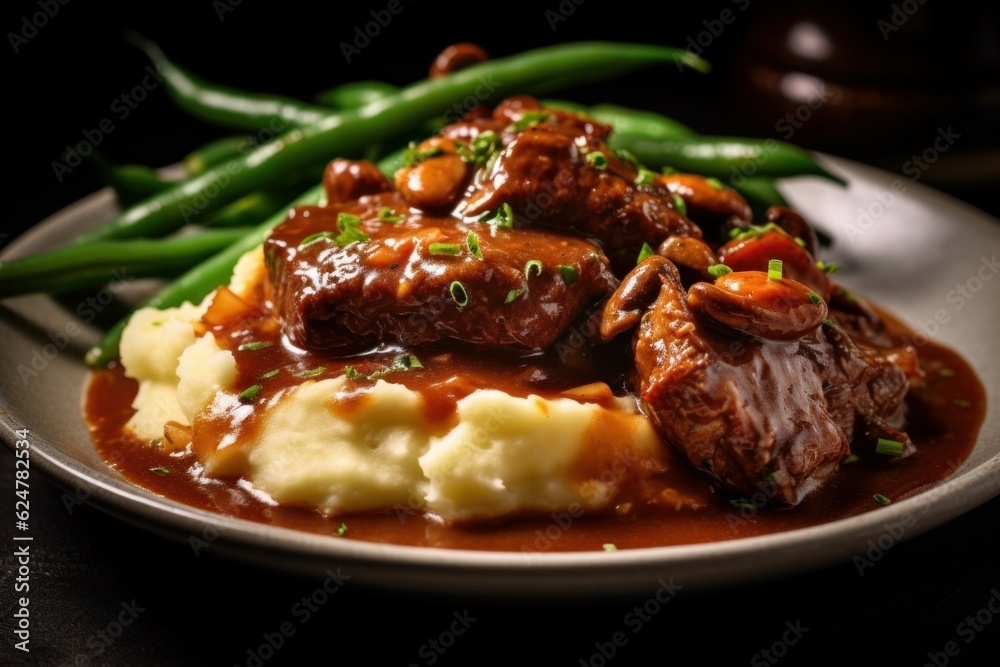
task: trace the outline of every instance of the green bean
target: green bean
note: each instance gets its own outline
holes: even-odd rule
[[[808,151],[792,145],[772,139],[757,140],[738,137],[721,137],[701,136],[654,140],[611,134],[608,142],[610,147],[627,149],[641,162],[651,168],[673,167],[678,170],[717,178],[726,181],[753,176],[763,176],[774,178],[807,175],[820,176],[845,186],[845,181],[819,165]]]
[[[355,109],[366,105],[388,94],[399,92],[399,87],[385,82],[368,80],[346,83],[322,92],[316,95],[316,103],[338,109]]]
[[[278,211],[283,209],[292,196],[285,188],[280,191],[260,191],[252,193],[206,216],[203,225],[209,228],[225,228],[255,226]]]
[[[214,210],[253,191],[267,187],[278,176],[301,176],[307,168],[336,156],[357,158],[371,144],[413,129],[435,114],[460,109],[465,101],[485,102],[508,90],[531,94],[535,86],[560,76],[581,81],[594,78],[597,67],[609,62],[614,62],[614,71],[621,72],[666,63],[679,63],[701,70],[707,70],[708,64],[687,51],[659,46],[605,42],[584,42],[563,44],[529,51],[505,58],[476,64],[441,78],[424,80],[358,109],[333,113],[312,124],[297,128],[252,151],[209,169],[200,175],[138,204],[105,225],[78,238],[78,244],[106,238],[129,238],[164,235],[182,226],[191,211]]]
[[[695,132],[684,124],[658,113],[631,109],[609,104],[599,104],[588,109],[587,114],[594,119],[612,125],[612,135],[631,141],[645,140],[650,141],[666,140],[697,136]]]
[[[287,217],[287,207],[319,203],[323,193],[322,184],[310,189],[249,233],[243,235],[236,241],[220,252],[206,259],[163,287],[151,297],[142,302],[138,307],[153,307],[161,309],[179,306],[185,302],[198,303],[220,285],[227,284],[231,278],[233,269],[241,256],[261,243],[268,232]],[[131,316],[129,315],[107,331],[101,341],[86,353],[85,363],[92,368],[103,367],[117,358],[121,335]]]
[[[279,130],[305,125],[318,121],[328,113],[326,109],[285,97],[250,93],[207,82],[181,68],[169,60],[155,43],[133,31],[126,33],[126,39],[145,52],[163,79],[165,87],[171,97],[181,108],[200,118],[227,126],[256,131],[276,123],[279,127],[271,129]]]
[[[183,164],[188,174],[194,176],[204,173],[207,169],[220,163],[236,157],[253,146],[246,136],[227,136],[210,142],[190,153],[183,158]]]
[[[35,292],[54,293],[106,284],[117,273],[131,278],[168,277],[178,274],[191,264],[211,256],[245,236],[248,229],[234,229],[205,231],[170,239],[96,242],[87,246],[72,246],[47,253],[3,263],[0,281],[0,299]]]
[[[113,189],[120,205],[126,207],[165,190],[176,184],[177,181],[166,179],[159,175],[155,169],[143,165],[133,164],[117,165],[112,163],[95,150],[90,157],[105,185]]]

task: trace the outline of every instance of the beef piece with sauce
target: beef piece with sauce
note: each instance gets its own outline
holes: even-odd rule
[[[666,441],[730,490],[746,493],[764,492],[778,502],[796,504],[828,478],[851,452],[851,443],[861,436],[873,441],[882,436],[903,442],[907,454],[914,450],[907,436],[887,423],[900,407],[908,386],[905,374],[874,346],[853,340],[846,331],[828,324],[826,302],[811,298],[812,288],[790,279],[769,280],[766,273],[755,271],[734,272],[713,282],[697,282],[685,291],[675,265],[659,256],[647,259],[629,275],[605,306],[601,335],[608,339],[638,324],[633,340],[634,382],[640,403]]]
[[[484,223],[469,224],[449,215],[437,216],[411,211],[400,194],[387,192],[325,207],[298,207],[271,233],[264,247],[273,299],[282,319],[284,332],[296,346],[346,353],[363,352],[381,344],[413,346],[449,339],[486,346],[534,351],[546,348],[592,304],[610,293],[618,285],[605,256],[589,241],[537,228],[515,230]]]
[[[410,202],[418,201],[421,208],[454,208],[455,214],[468,219],[490,214],[506,204],[513,209],[519,227],[536,225],[597,239],[620,276],[633,267],[644,242],[654,247],[671,235],[701,237],[701,228],[678,211],[669,185],[653,172],[639,171],[635,165],[616,156],[605,144],[611,127],[567,112],[543,108],[534,98],[518,97],[505,100],[488,116],[479,114],[445,127],[437,137],[421,146],[440,153],[397,174],[397,186]],[[454,141],[466,146],[489,131],[497,137],[495,154],[474,169],[463,170],[455,151],[446,144]]]

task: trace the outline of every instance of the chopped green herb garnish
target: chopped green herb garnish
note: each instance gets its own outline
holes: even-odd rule
[[[249,387],[242,391],[239,395],[239,399],[244,402],[252,402],[256,397],[262,388],[260,384],[256,384]]]
[[[587,153],[586,158],[590,165],[597,169],[602,170],[606,169],[608,162],[607,156],[603,153],[598,151],[599,152],[593,152]]]
[[[558,269],[563,280],[566,285],[570,285],[574,283],[580,278],[577,270],[574,266],[568,265],[560,265]]]
[[[603,550],[607,552],[614,552],[618,550],[616,545],[612,543],[606,543],[602,545]]]
[[[627,149],[619,148],[614,151],[615,155],[622,160],[631,163],[637,170],[643,167],[635,155]]]
[[[497,228],[508,229],[513,228],[514,216],[513,209],[508,203],[504,202],[500,206],[495,213],[488,212],[480,219],[493,223]]]
[[[341,212],[337,218],[337,225],[340,232],[334,239],[340,247],[344,247],[355,242],[365,242],[370,238],[358,229],[360,222],[359,216]]]
[[[529,111],[507,128],[508,130],[512,129],[521,132],[540,123],[548,120],[552,117],[550,113],[542,111]]]
[[[171,471],[167,468],[162,466],[150,467],[149,471],[157,474],[165,476],[169,475]]]
[[[374,372],[368,375],[363,374],[352,365],[345,368],[345,375],[347,379],[375,381],[383,378],[395,372],[408,371],[414,368],[423,368],[422,364],[415,355],[403,355],[396,358],[391,366]]]
[[[162,448],[163,442],[163,438],[156,437],[152,439],[148,442],[148,446],[152,448],[158,449]]]
[[[837,327],[835,323],[830,319],[824,319],[822,322],[823,325],[832,328],[836,329]]]
[[[711,187],[717,190],[722,190],[726,188],[718,179],[713,177],[710,177],[705,180]]]
[[[750,225],[745,228],[733,228],[729,233],[730,239],[735,240],[745,240],[751,238],[758,238],[770,232],[777,232],[786,236],[790,236],[788,232],[773,222],[769,222],[764,225]]]
[[[904,444],[898,441],[882,438],[878,438],[876,446],[876,453],[889,456],[896,457],[901,456],[904,450]]]
[[[462,245],[455,243],[431,243],[428,247],[429,253],[432,255],[441,255],[456,256],[461,254],[462,250]]]
[[[299,243],[299,247],[306,247],[322,240],[330,241],[335,240],[336,236],[333,232],[327,231],[315,233],[306,237]]]
[[[476,168],[482,167],[488,163],[493,156],[501,147],[501,140],[499,136],[491,130],[486,130],[478,135],[473,141],[470,147],[460,143],[456,143],[456,150],[463,161],[471,163]]]
[[[530,278],[533,273],[537,276],[542,274],[543,266],[541,260],[529,260],[525,265],[524,273],[526,278]]]
[[[861,458],[856,454],[852,454],[846,458],[843,463],[845,464],[849,464],[857,462]]]
[[[325,366],[320,366],[313,369],[302,371],[299,375],[299,377],[314,377],[323,374],[326,370]]]
[[[383,222],[395,224],[402,221],[406,218],[406,214],[397,214],[394,210],[387,206],[383,206],[379,211],[378,215],[378,219]]]
[[[656,174],[648,169],[640,168],[634,182],[635,186],[641,188],[647,188],[655,184],[656,180]]]
[[[782,260],[772,259],[768,263],[768,270],[767,272],[769,280],[782,280],[783,266]]]
[[[467,291],[463,284],[459,281],[453,281],[450,285],[449,290],[454,301],[460,307],[465,307],[468,303],[469,299]]]
[[[956,405],[963,408],[967,408],[971,407],[972,403],[970,401],[963,399],[954,399],[953,402]]]
[[[342,536],[347,532],[348,528],[346,524],[342,522],[341,526],[337,529],[336,533],[338,536]]]
[[[670,175],[678,173],[677,169],[671,166],[665,165],[660,170],[662,175]]]
[[[412,142],[404,152],[403,160],[406,167],[411,167],[428,158],[437,156],[443,154],[443,149],[439,147],[433,147],[422,149],[418,148],[414,142]]]
[[[272,343],[268,341],[250,341],[242,344],[238,346],[238,351],[255,351],[267,348],[272,346]]]
[[[880,494],[874,494],[873,498],[878,502],[883,505],[889,505],[892,501],[884,495]]]
[[[680,195],[676,194],[672,194],[672,200],[674,208],[682,215],[687,216],[687,206],[685,201]]]
[[[655,253],[651,246],[648,243],[644,242],[641,248],[640,252],[637,257],[636,263],[637,265],[643,262],[647,258],[651,256],[655,255]]]
[[[505,299],[505,304],[509,304],[520,296],[524,293],[524,289],[515,289],[510,291]]]
[[[822,300],[820,296],[815,292],[810,291],[807,295],[810,300],[813,304],[819,304]]]
[[[260,376],[260,379],[269,379],[274,377],[280,373],[280,369],[275,369],[265,373]]]
[[[709,274],[716,278],[718,278],[733,272],[732,269],[724,264],[716,264],[708,267],[707,270]]]
[[[738,499],[732,499],[729,501],[731,505],[739,509],[747,509],[756,510],[757,506],[753,502],[748,499],[744,498]]]
[[[944,368],[939,370],[939,377],[952,377],[955,375],[955,371],[949,368]]]
[[[823,271],[828,275],[832,275],[839,270],[839,265],[835,263],[828,264],[821,260],[818,260],[816,264],[818,268],[819,268]]]
[[[483,255],[482,253],[478,235],[473,232],[470,232],[467,237],[467,245],[470,252],[474,257],[480,260],[483,260]]]
[[[396,359],[397,364],[407,369],[416,368],[423,368],[422,364],[418,358],[414,355],[403,355]]]
[[[806,247],[806,243],[802,238],[798,237],[794,237],[794,242],[801,247],[804,248]]]

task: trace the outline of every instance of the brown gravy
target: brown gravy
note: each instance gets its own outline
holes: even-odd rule
[[[270,505],[254,496],[248,485],[200,476],[196,456],[188,451],[169,455],[124,432],[137,386],[119,368],[94,372],[86,394],[85,415],[100,455],[127,480],[155,494],[226,516],[325,535],[336,535],[343,522],[348,528],[343,538],[387,543],[462,549],[532,552],[598,550],[609,542],[621,549],[712,542],[807,527],[882,508],[875,494],[897,501],[936,484],[951,474],[971,452],[985,415],[985,391],[972,368],[955,351],[929,342],[918,350],[925,379],[913,383],[906,400],[908,431],[919,451],[904,459],[893,459],[863,451],[856,462],[846,463],[832,479],[796,507],[758,506],[725,493],[713,491],[708,479],[679,461],[673,468],[673,484],[712,497],[715,502],[699,510],[642,509],[618,516],[596,516],[577,511],[450,527],[408,510],[349,515],[330,519],[303,508]],[[450,406],[465,389],[490,382],[521,396],[529,390],[553,395],[588,378],[560,376],[550,358],[524,360],[519,370],[512,371],[510,360],[482,355],[441,363],[449,353],[423,358],[427,373],[397,373],[385,378],[416,387],[452,387],[428,402],[439,419],[447,420]],[[260,356],[257,368],[240,368],[254,377],[281,361],[282,345],[275,345]],[[296,358],[306,369],[326,365],[325,375],[338,376],[351,359],[334,362]],[[621,385],[613,368],[589,365],[590,377]],[[538,377],[543,377],[550,392],[536,391]],[[359,372],[371,373],[367,363],[358,365]],[[226,345],[236,347],[241,339],[236,335]],[[446,382],[448,374],[462,379]],[[241,336],[256,335],[243,329]]]

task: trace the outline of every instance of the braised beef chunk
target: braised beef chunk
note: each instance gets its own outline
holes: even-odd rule
[[[603,254],[589,241],[537,228],[513,230],[497,224],[465,223],[451,216],[433,217],[411,212],[399,194],[384,194],[330,207],[299,207],[276,229],[266,242],[265,252],[275,305],[280,311],[286,336],[297,346],[348,353],[361,352],[383,343],[415,346],[448,338],[487,346],[532,350],[546,349],[587,307],[613,290],[617,283]]]
[[[632,268],[644,242],[654,248],[670,235],[701,237],[701,229],[679,211],[669,187],[653,172],[638,169],[633,163],[617,156],[605,143],[609,127],[566,112],[543,109],[533,100],[516,99],[496,108],[492,125],[480,120],[445,131],[444,135],[459,138],[490,129],[502,136],[503,147],[494,158],[475,173],[467,193],[455,210],[462,216],[477,217],[509,204],[521,224],[539,225],[597,238],[620,276]]]
[[[764,490],[777,501],[794,505],[826,479],[850,453],[859,425],[868,439],[883,436],[910,442],[886,422],[898,409],[907,388],[905,375],[873,347],[854,343],[844,331],[822,323],[791,339],[786,333],[801,326],[801,314],[793,315],[798,291],[810,289],[792,280],[775,281],[790,289],[787,297],[742,308],[753,316],[755,306],[789,316],[789,327],[751,325],[755,335],[714,320],[704,303],[715,297],[704,293],[700,302],[685,290],[676,267],[663,257],[653,257],[640,264],[606,303],[602,334],[608,339],[639,322],[634,338],[634,382],[639,400],[665,440],[731,491],[750,493]],[[653,303],[641,314],[640,303]]]

